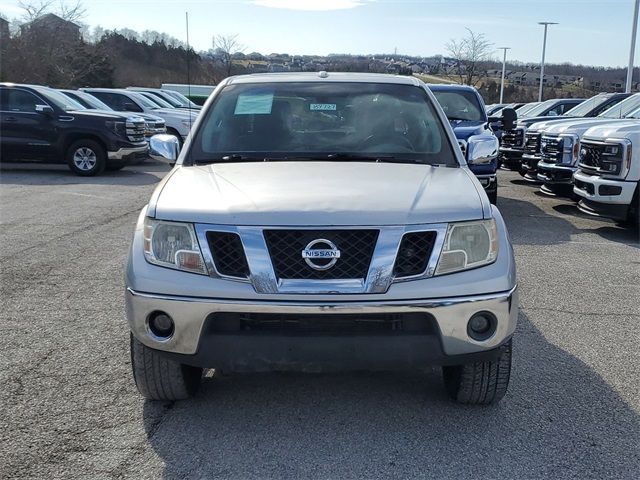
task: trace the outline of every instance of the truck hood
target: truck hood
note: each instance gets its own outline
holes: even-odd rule
[[[401,225],[482,219],[491,216],[489,203],[479,192],[482,188],[467,167],[453,168],[408,164],[345,162],[261,162],[202,165],[204,166],[177,166],[156,189],[149,206],[149,214],[159,219],[203,223],[238,225],[304,226],[315,225]]]
[[[464,140],[466,141],[469,137],[483,133],[488,130],[485,129],[486,122],[464,121],[452,121],[450,123],[454,131],[455,136],[459,140]]]
[[[591,118],[586,119],[580,118],[564,118],[558,119],[558,117],[553,117],[553,119],[548,119],[550,118],[546,116],[547,120],[542,120],[537,122],[530,125],[527,131],[530,132],[538,132],[543,131],[545,134],[549,129],[558,125],[569,125],[584,120],[594,120]]]
[[[564,133],[572,133],[580,135],[590,128],[596,126],[614,124],[622,122],[629,122],[629,120],[621,119],[595,118],[587,118],[559,124],[554,124],[545,130],[544,134],[551,135],[558,135]]]
[[[183,118],[187,119],[191,116],[194,120],[197,116],[197,112],[186,110],[174,108],[161,108],[152,111],[153,115],[164,116],[171,116],[175,118]]]
[[[114,111],[98,110],[94,110],[88,109],[86,110],[79,110],[67,111],[64,115],[70,115],[77,118],[83,118],[94,119],[101,118],[105,120],[119,120],[126,121],[127,118],[132,117],[136,117],[140,118],[140,115],[131,112],[127,113],[122,113]]]
[[[585,132],[584,137],[598,140],[602,140],[610,138],[626,138],[632,141],[638,141],[640,134],[640,121],[636,120],[627,120],[625,121],[614,121],[615,123],[609,122],[603,125],[592,127]]]

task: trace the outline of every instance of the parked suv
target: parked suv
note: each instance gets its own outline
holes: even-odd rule
[[[136,113],[145,113],[160,117],[165,121],[167,132],[177,137],[182,145],[189,132],[191,127],[195,121],[198,113],[180,109],[168,108],[162,108],[138,92],[117,89],[95,88],[85,88],[81,90],[94,96],[106,104],[113,109],[119,111],[128,111]]]
[[[111,112],[97,112],[89,110],[57,91],[46,87],[3,83],[0,86],[0,122],[2,134],[0,144],[3,159],[23,160],[39,162],[61,163],[66,162],[72,171],[83,176],[97,175],[106,169],[112,170],[119,169],[135,160],[146,156],[148,148],[144,138],[144,121],[138,117]]]
[[[524,150],[525,134],[529,125],[538,121],[544,120],[544,117],[558,117],[584,101],[584,99],[557,99],[547,100],[526,111],[524,118],[520,113],[517,124],[513,129],[503,131],[501,139],[500,153],[502,165],[510,169],[520,170],[522,161],[522,157]]]
[[[449,122],[426,85],[414,77],[319,72],[315,73],[265,74],[230,77],[220,84],[207,102],[182,153],[177,159],[177,140],[168,135],[151,138],[152,154],[177,164],[157,188],[138,218],[126,273],[126,307],[131,333],[133,374],[139,391],[149,399],[174,400],[191,396],[199,385],[203,367],[232,371],[367,369],[371,370],[421,369],[431,364],[441,364],[448,393],[461,403],[484,404],[498,401],[506,392],[511,366],[511,341],[518,315],[515,262],[504,221],[465,162]]]
[[[463,154],[467,160],[470,169],[475,174],[485,190],[491,203],[495,204],[497,200],[497,190],[498,186],[496,177],[499,142],[490,127],[482,98],[475,88],[469,86],[455,85],[428,85],[444,111],[453,129]],[[487,152],[480,158],[472,152],[480,148]],[[470,161],[468,154],[472,155],[476,160]]]
[[[640,124],[637,120],[595,126],[586,131],[580,145],[578,164],[578,170],[574,175],[574,193],[580,197],[579,207],[582,211],[623,221],[630,221],[640,225],[640,156],[632,145],[640,145]]]
[[[79,103],[84,107],[90,110],[97,110],[109,112],[115,111],[107,105],[88,93],[82,91],[61,89],[60,92]],[[148,141],[153,135],[166,133],[165,121],[161,118],[153,115],[142,113],[136,113],[135,116],[143,119],[145,123],[145,137]],[[128,112],[120,112],[124,114]]]
[[[561,194],[573,191],[572,177],[578,167],[580,144],[585,133],[592,127],[636,120],[640,125],[640,94],[635,94],[594,118],[573,119],[554,123],[544,129],[541,142],[541,160],[538,164],[537,179],[543,182],[541,189],[542,193]]]
[[[566,120],[596,117],[618,103],[629,97],[629,93],[602,93],[588,99],[558,117],[543,117],[541,122],[534,118],[524,120],[519,124],[529,124],[525,134],[524,147],[522,158],[522,166],[520,170],[521,175],[530,180],[537,181],[537,167],[541,157],[541,150],[540,152],[542,134],[547,127]]]

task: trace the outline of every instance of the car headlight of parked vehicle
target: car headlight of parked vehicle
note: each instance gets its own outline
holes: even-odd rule
[[[192,224],[162,221],[146,218],[144,224],[144,254],[147,261],[152,264],[184,271],[206,275],[207,271],[194,229]]]
[[[105,126],[114,133],[119,136],[126,137],[127,133],[126,122],[122,121],[106,121]]]
[[[562,151],[561,164],[574,164],[577,160],[579,155],[580,149],[580,144],[579,137],[574,134],[567,134],[559,136],[561,140],[562,146]]]
[[[440,275],[471,269],[490,264],[496,260],[499,246],[497,229],[495,219],[490,219],[482,221],[461,222],[449,224],[435,274]]]

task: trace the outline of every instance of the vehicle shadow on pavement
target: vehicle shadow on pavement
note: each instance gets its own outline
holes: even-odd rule
[[[551,207],[562,216],[551,215],[529,201],[519,200],[502,196],[498,201],[498,209],[503,214],[513,245],[552,245],[572,241],[575,235],[586,233],[598,235],[606,240],[638,247],[638,229],[631,226],[619,225],[610,220],[591,216],[581,213],[573,201],[566,199],[549,197],[549,201],[558,201],[565,202]],[[578,220],[587,224],[591,228],[580,228],[572,222]]]
[[[508,394],[498,406],[470,407],[454,404],[445,395],[438,368],[423,374],[251,374],[208,379],[196,399],[169,405],[150,402],[144,403],[144,423],[150,445],[164,463],[164,478],[510,478],[634,478],[640,465],[640,417],[599,374],[576,357],[549,342],[522,312],[515,343],[514,369]]]
[[[161,165],[139,165],[125,168],[118,171],[107,171],[98,176],[90,177],[79,176],[70,171],[66,165],[37,165],[15,164],[1,164],[0,169],[0,184],[5,185],[63,185],[68,184],[121,185],[142,186],[156,183],[171,169],[167,166]]]

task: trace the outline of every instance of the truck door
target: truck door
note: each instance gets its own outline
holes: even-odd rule
[[[29,91],[14,88],[2,89],[2,107],[0,113],[0,123],[2,130],[2,139],[3,155],[19,160],[43,161],[50,157],[55,139],[55,124],[52,115],[36,112],[36,105],[48,105],[44,101]]]

